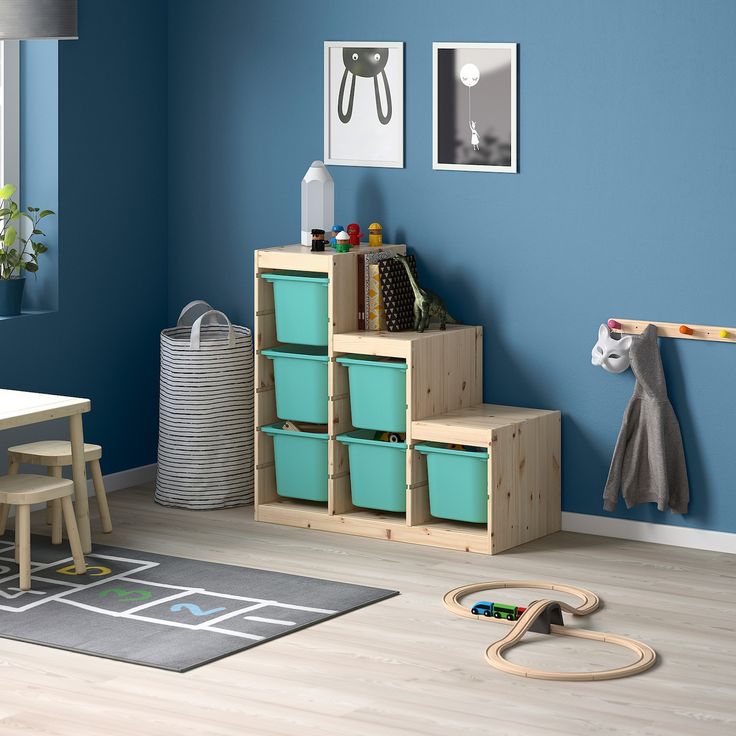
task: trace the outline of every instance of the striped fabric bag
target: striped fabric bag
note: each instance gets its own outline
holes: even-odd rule
[[[206,302],[194,301],[183,309],[176,327],[161,331],[160,397],[158,461],[155,500],[162,505],[194,509],[225,508],[253,503],[253,424],[254,420],[253,379],[254,363],[251,332],[247,328],[232,325],[226,315],[212,308]]]

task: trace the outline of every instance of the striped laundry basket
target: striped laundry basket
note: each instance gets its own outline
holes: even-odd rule
[[[216,509],[253,503],[253,363],[252,336],[248,328],[232,325],[226,315],[210,307],[206,302],[196,301],[183,308],[176,327],[161,332],[160,396],[158,461],[155,500],[162,505],[194,509]]]

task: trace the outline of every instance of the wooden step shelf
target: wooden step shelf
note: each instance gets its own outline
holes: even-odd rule
[[[491,555],[559,530],[561,521],[560,412],[485,404],[475,406],[412,422],[412,434],[414,442],[429,441],[481,447],[489,451],[488,474],[488,529]],[[418,520],[423,515],[430,519],[428,495],[416,492],[412,500],[414,518]]]
[[[445,331],[430,329],[423,333],[357,331],[358,254],[376,251],[364,245],[342,254],[330,250],[312,254],[307,246],[291,245],[255,251],[255,395],[256,425],[255,518],[259,521],[488,554],[496,553],[559,529],[559,413],[483,405],[482,327],[450,324]],[[272,439],[258,431],[259,427],[277,421],[272,363],[260,351],[277,345],[272,284],[261,278],[262,273],[293,270],[321,273],[328,275],[328,503],[315,504],[277,495]],[[347,369],[335,360],[346,353],[405,359],[407,366],[407,451],[406,456],[407,514],[394,514],[358,508],[352,505],[348,448],[334,438],[352,430]],[[416,442],[428,440],[482,446],[490,449],[489,488],[497,490],[489,495],[489,524],[469,524],[434,518],[429,513],[426,459],[413,448]],[[383,245],[384,250],[406,253],[405,245]]]

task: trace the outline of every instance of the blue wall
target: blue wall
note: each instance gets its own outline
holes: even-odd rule
[[[108,473],[156,461],[158,332],[165,324],[167,295],[166,144],[167,105],[166,34],[167,7],[164,0],[80,0],[80,41],[59,43],[58,186],[58,242],[50,241],[59,256],[59,310],[53,313],[0,321],[0,386],[90,397],[94,410],[84,418],[86,437],[105,446],[104,470]],[[33,103],[34,119],[23,123],[23,133],[56,138],[57,118],[43,105],[44,65],[28,66],[24,86],[40,85]],[[23,180],[53,189],[57,164],[40,156],[28,156]],[[62,430],[38,427],[38,436]],[[12,433],[2,433],[3,446],[11,441]],[[48,205],[40,193],[37,204]]]
[[[632,375],[612,376],[589,365],[598,325],[611,316],[736,325],[733,267],[736,188],[736,44],[736,4],[728,0],[505,0],[464,6],[440,0],[375,0],[371,3],[213,0],[204,14],[198,1],[180,0],[169,5],[169,319],[191,298],[205,297],[245,324],[251,324],[252,249],[296,241],[299,235],[299,182],[311,159],[322,157],[323,40],[402,40],[406,42],[406,169],[335,168],[337,221],[384,222],[388,242],[405,241],[417,251],[421,280],[444,296],[452,312],[464,321],[485,325],[485,400],[560,409],[564,412],[564,509],[601,515],[601,494],[619,424],[633,385]],[[520,173],[516,175],[439,172],[431,170],[431,41],[517,41],[520,45]],[[736,532],[736,492],[732,462],[736,414],[736,349],[724,345],[666,340],[661,344],[672,400],[682,424],[692,490],[691,513],[684,519],[643,507],[617,516]]]

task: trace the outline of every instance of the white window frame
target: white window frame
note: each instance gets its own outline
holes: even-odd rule
[[[13,183],[20,192],[20,50],[18,41],[0,41],[0,184]]]

